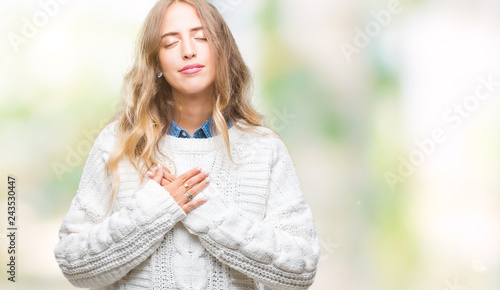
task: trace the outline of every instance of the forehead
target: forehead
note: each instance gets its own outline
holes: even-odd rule
[[[194,7],[188,3],[180,2],[175,2],[170,5],[166,10],[162,24],[162,33],[175,32],[180,32],[191,29],[191,28],[201,26],[201,21]]]

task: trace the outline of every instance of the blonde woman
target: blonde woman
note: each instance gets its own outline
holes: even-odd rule
[[[249,71],[224,20],[215,8],[204,0],[165,1],[160,0],[148,14],[139,39],[135,61],[124,82],[125,99],[123,109],[99,134],[86,162],[78,190],[60,227],[59,242],[54,250],[56,259],[64,275],[74,286],[97,289],[306,289],[313,283],[319,256],[319,243],[311,211],[303,197],[292,161],[281,139],[262,124],[262,118],[248,102],[250,81]]]

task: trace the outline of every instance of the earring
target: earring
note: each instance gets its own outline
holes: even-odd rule
[[[163,74],[161,71],[158,75],[157,73],[157,77],[160,78],[164,75]]]

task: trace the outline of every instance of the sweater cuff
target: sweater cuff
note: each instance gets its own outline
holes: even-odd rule
[[[136,200],[138,201],[136,206],[137,206],[139,216],[137,220],[139,221],[140,225],[148,224],[157,219],[161,216],[164,215],[170,216],[174,223],[174,224],[186,217],[186,213],[184,211],[173,198],[170,193],[155,181],[150,178],[145,184],[143,188],[137,192]]]
[[[182,222],[189,232],[196,235],[208,233],[209,229],[219,224],[221,224],[227,214],[228,209],[222,200],[222,198],[215,186],[211,183],[206,188],[196,195],[193,201],[203,198],[207,198],[207,201],[191,211],[190,210]]]

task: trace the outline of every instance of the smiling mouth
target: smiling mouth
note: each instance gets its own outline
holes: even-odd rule
[[[202,67],[194,67],[196,68],[192,68],[186,69],[181,71],[182,74],[194,74],[199,72],[204,68]]]
[[[182,73],[194,73],[200,71],[204,66],[201,64],[197,63],[193,63],[193,64],[186,65],[179,71]]]

